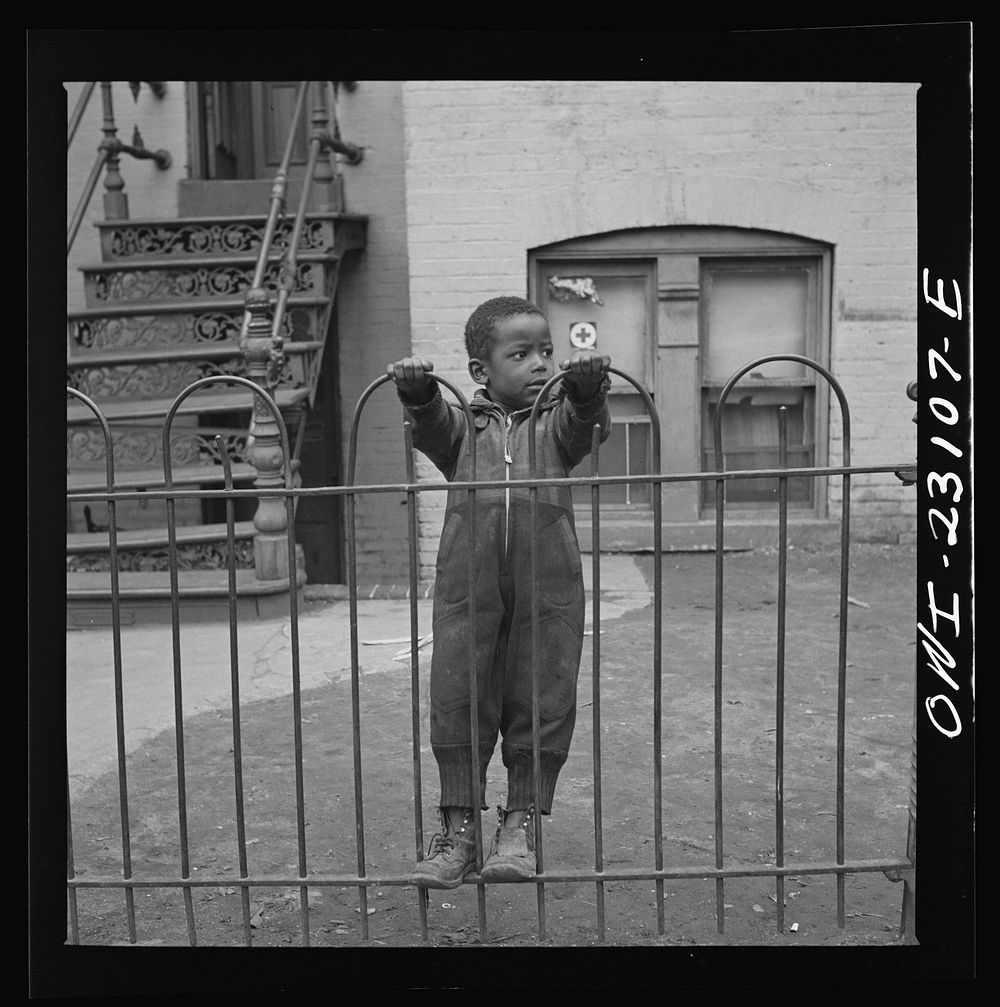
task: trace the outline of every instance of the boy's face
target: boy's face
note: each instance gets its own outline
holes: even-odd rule
[[[554,373],[553,347],[548,324],[543,316],[532,314],[518,314],[501,320],[496,327],[496,332],[486,359],[471,359],[469,365],[470,374],[477,382],[486,385],[493,399],[508,409],[529,408],[534,402],[539,390]]]

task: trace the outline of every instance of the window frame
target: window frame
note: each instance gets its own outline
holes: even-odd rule
[[[699,425],[702,446],[712,441],[709,408],[729,380],[706,377],[712,289],[716,276],[721,273],[780,273],[798,267],[806,272],[806,333],[802,354],[826,367],[829,362],[829,346],[824,337],[824,280],[829,268],[822,250],[809,254],[778,248],[768,254],[720,255],[699,256],[699,337],[701,345],[699,383],[700,412]],[[829,397],[825,381],[817,371],[806,366],[801,377],[752,378],[744,376],[729,397],[731,403],[737,387],[757,389],[802,388],[806,392],[803,412],[805,446],[812,446],[812,466],[824,465],[828,457],[828,427]],[[806,504],[789,499],[789,508],[797,513],[825,517],[827,508],[826,479],[811,480],[813,499]],[[765,516],[773,511],[773,507],[762,508],[758,502],[730,500],[727,494],[726,507],[744,518]],[[699,506],[700,513],[706,518],[715,516],[714,498],[710,490],[703,493]],[[714,458],[703,461],[702,471],[713,471],[715,466]],[[725,468],[740,467],[724,461]],[[790,468],[797,464],[790,460]]]
[[[657,227],[622,229],[568,239],[527,250],[527,297],[537,303],[545,266],[554,260],[578,263],[574,268],[586,272],[599,264],[615,272],[637,258],[653,262],[653,289],[648,307],[651,314],[649,347],[653,357],[647,383],[659,411],[664,442],[668,439],[666,410],[670,409],[669,396],[657,398],[664,385],[659,363],[666,350],[677,349],[697,357],[694,393],[697,403],[689,430],[676,430],[676,436],[689,438],[687,451],[696,462],[690,472],[704,471],[700,468],[702,435],[701,386],[706,331],[702,315],[708,300],[703,287],[702,264],[718,260],[745,261],[750,269],[752,260],[806,259],[815,267],[815,291],[809,306],[811,323],[805,355],[830,370],[833,340],[832,285],[834,246],[826,242],[782,232],[717,225],[666,225]],[[811,412],[814,434],[814,466],[828,465],[830,453],[830,389],[819,373],[808,367],[804,382],[813,379],[814,400]],[[829,517],[827,478],[816,479],[812,506],[795,508],[791,515],[798,519]],[[674,324],[672,317],[666,321],[665,306],[697,305],[689,325],[697,329],[679,337],[666,329]],[[687,516],[675,518],[680,523],[705,522],[715,516],[714,501],[707,505],[698,491],[695,504],[682,508]],[[753,505],[740,505],[737,511],[740,520],[774,520],[774,506],[754,510]],[[665,447],[661,444],[660,470],[678,471],[677,467],[664,462]],[[678,485],[664,484],[664,495],[679,491]],[[606,506],[613,515],[614,505]]]

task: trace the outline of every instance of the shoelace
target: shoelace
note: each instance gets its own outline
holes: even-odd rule
[[[448,853],[452,851],[456,845],[455,840],[451,837],[441,833],[437,833],[432,837],[428,854],[428,858],[435,856],[442,853]]]
[[[429,858],[438,854],[451,852],[457,844],[456,834],[452,835],[447,833],[447,824],[442,818],[442,824],[444,831],[433,835],[429,846],[428,857]],[[471,819],[464,819],[460,831],[464,831],[466,827],[470,824]]]

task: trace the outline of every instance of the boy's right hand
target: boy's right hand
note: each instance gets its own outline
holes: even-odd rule
[[[387,366],[387,375],[393,380],[397,387],[407,398],[416,403],[425,404],[433,398],[436,383],[432,375],[433,363],[416,357],[411,357],[400,360]]]

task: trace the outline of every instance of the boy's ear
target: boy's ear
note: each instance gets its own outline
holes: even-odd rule
[[[468,366],[470,375],[477,384],[488,385],[488,376],[484,362],[477,358],[470,358]]]

